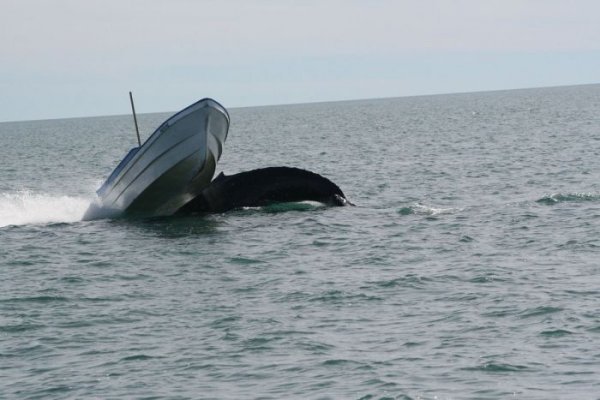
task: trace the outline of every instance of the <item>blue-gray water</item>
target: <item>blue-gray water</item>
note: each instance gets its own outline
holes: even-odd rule
[[[357,207],[329,208],[303,204],[244,210],[202,217],[79,222],[96,188],[135,141],[131,116],[0,123],[0,398],[5,399],[259,399],[599,399],[600,387],[600,85],[585,86],[286,106],[231,109],[232,125],[218,169],[230,173],[268,166],[286,165],[310,169],[335,181]],[[142,130],[146,137],[168,114],[140,115]]]

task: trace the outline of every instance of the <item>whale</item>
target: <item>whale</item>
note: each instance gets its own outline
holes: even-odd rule
[[[354,205],[346,197],[340,188],[330,180],[316,173],[304,169],[282,166],[284,167],[269,167],[251,170],[231,175],[220,174],[198,195],[178,210],[176,214],[180,215],[196,213],[221,213],[231,210],[246,207],[259,207],[277,203],[308,201],[314,201],[333,206]]]

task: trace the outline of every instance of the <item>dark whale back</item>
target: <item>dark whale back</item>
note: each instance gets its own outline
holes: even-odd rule
[[[179,213],[200,212],[222,212],[236,208],[264,206],[274,203],[310,200],[333,205],[344,205],[346,201],[345,196],[339,187],[327,178],[306,170],[288,167],[269,167],[240,173],[228,176],[221,174],[214,179],[208,187],[203,190],[201,194],[180,209]]]

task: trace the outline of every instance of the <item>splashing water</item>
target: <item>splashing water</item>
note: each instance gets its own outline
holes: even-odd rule
[[[600,195],[592,193],[555,193],[550,195],[543,197],[537,200],[537,204],[538,203],[549,205],[553,205],[558,203],[567,202],[587,202],[589,201],[594,202],[600,200]]]
[[[51,223],[69,223],[81,220],[86,210],[90,204],[90,200],[82,197],[64,196],[59,196],[35,193],[28,191],[21,191],[12,193],[0,193],[0,227],[12,225],[44,224]]]
[[[453,208],[436,208],[419,203],[415,203],[411,205],[403,207],[398,210],[398,213],[402,215],[409,215],[413,214],[418,215],[435,216],[443,214],[450,214],[456,211],[459,211],[459,209]]]

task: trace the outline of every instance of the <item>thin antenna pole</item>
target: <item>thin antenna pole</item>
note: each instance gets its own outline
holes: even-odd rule
[[[141,141],[139,132],[137,119],[135,110],[133,98],[132,96],[132,92],[130,90],[129,94],[133,115],[135,126],[137,137],[139,147],[140,145],[141,147]]]

